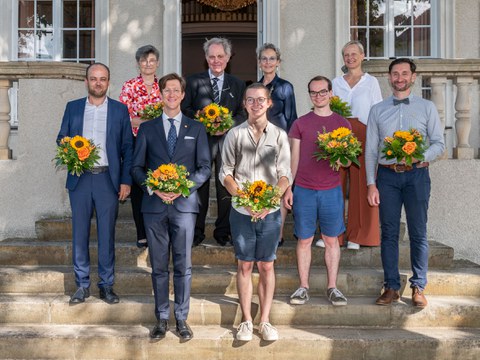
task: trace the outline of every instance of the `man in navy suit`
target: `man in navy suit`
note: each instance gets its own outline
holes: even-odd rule
[[[142,207],[152,270],[152,282],[155,300],[155,313],[157,323],[149,335],[155,339],[163,338],[167,330],[170,315],[169,298],[169,270],[170,248],[173,256],[174,313],[176,320],[176,330],[181,339],[188,340],[192,338],[193,334],[186,321],[188,316],[190,301],[191,275],[191,255],[195,221],[199,210],[197,189],[209,179],[211,172],[211,161],[206,132],[203,124],[189,118],[182,114],[180,104],[185,95],[185,80],[177,74],[168,74],[158,80],[164,104],[162,117],[144,123],[140,128],[137,136],[132,169],[133,179],[144,188]],[[183,197],[177,193],[167,193],[157,190],[153,191],[144,185],[148,169],[155,170],[161,165],[170,163],[184,165],[190,174],[189,179],[195,182],[195,186],[191,188],[189,197]]]
[[[182,112],[189,117],[193,117],[197,111],[214,102],[229,109],[232,113],[235,121],[234,126],[246,120],[242,102],[246,84],[241,80],[225,72],[226,67],[230,59],[232,46],[228,39],[215,37],[208,40],[204,43],[205,56],[209,67],[208,71],[193,75],[187,78],[187,85],[185,97],[182,103]],[[212,159],[215,163],[215,178],[217,205],[217,219],[215,223],[214,237],[219,244],[223,246],[231,244],[231,236],[229,220],[229,216],[231,205],[231,196],[219,180],[219,173],[221,165],[221,149],[225,136],[225,132],[219,132],[214,135],[207,134]],[[205,239],[205,221],[209,203],[209,182],[206,182],[198,191],[200,211],[196,220],[194,246],[198,245]]]
[[[110,304],[118,303],[120,298],[113,292],[115,248],[114,250],[115,228],[119,200],[125,200],[129,194],[132,181],[130,173],[133,153],[133,144],[128,111],[125,105],[106,96],[109,85],[110,73],[108,67],[100,63],[94,63],[87,68],[85,82],[88,92],[88,97],[72,101],[67,104],[57,139],[57,144],[65,136],[73,137],[79,135],[92,140],[98,146],[100,158],[95,167],[79,176],[68,173],[66,184],[68,190],[72,212],[73,244],[73,262],[77,291],[71,296],[70,304],[82,303],[89,297],[90,273],[89,239],[91,219],[94,208],[96,215],[98,246],[98,267],[100,298]]]

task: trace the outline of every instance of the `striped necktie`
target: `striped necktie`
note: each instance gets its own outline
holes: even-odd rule
[[[170,158],[172,158],[175,151],[176,144],[177,138],[176,128],[174,123],[174,119],[169,117],[168,121],[169,121],[171,125],[168,134],[167,138],[167,142],[168,154]]]
[[[218,104],[219,104],[220,100],[220,93],[219,89],[218,84],[219,79],[215,77],[213,78],[212,79],[212,85],[214,98],[214,102]]]

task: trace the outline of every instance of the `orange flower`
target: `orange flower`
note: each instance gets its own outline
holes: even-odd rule
[[[414,153],[416,149],[417,146],[415,142],[407,142],[403,145],[402,150],[408,155],[410,155]]]
[[[90,148],[88,147],[84,147],[77,150],[78,157],[80,161],[83,161],[89,157],[90,153]]]

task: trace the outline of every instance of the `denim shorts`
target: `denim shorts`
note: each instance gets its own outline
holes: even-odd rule
[[[294,189],[293,196],[294,201],[293,205],[294,225],[295,235],[300,239],[307,239],[314,236],[317,228],[317,220],[322,233],[323,234],[330,237],[337,237],[345,231],[344,218],[344,203],[342,190],[340,186],[327,190],[315,190],[303,188],[297,185]]]
[[[281,225],[281,215],[280,211],[276,211],[267,215],[265,219],[254,222],[251,221],[251,216],[242,214],[232,207],[229,218],[231,230],[232,240],[234,247],[236,259],[244,261],[263,261],[268,262],[276,260],[276,252],[279,241]]]

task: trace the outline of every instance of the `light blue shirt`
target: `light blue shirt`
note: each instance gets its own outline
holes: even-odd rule
[[[384,138],[388,136],[392,136],[395,131],[400,130],[407,131],[413,128],[417,129],[427,141],[428,147],[424,154],[424,161],[429,162],[434,160],[442,154],[445,150],[443,130],[439,117],[438,112],[433,102],[411,94],[409,96],[409,104],[403,104],[393,105],[393,95],[374,106],[370,110],[367,127],[365,158],[366,167],[367,185],[375,184],[376,172],[377,164],[394,164],[396,159],[386,160],[383,153],[381,151],[384,146]]]
[[[99,154],[100,158],[95,166],[108,166],[108,159],[106,151],[107,120],[108,104],[108,98],[106,97],[104,102],[97,107],[89,102],[87,97],[83,121],[83,137],[93,141],[95,145],[99,148]]]
[[[167,120],[171,117],[169,117],[164,113],[162,113],[162,117],[164,128],[166,138],[168,141],[168,133],[170,129],[171,125],[169,121]],[[178,138],[181,122],[182,117],[182,113],[180,112],[175,116],[173,117],[176,130],[177,138]]]

